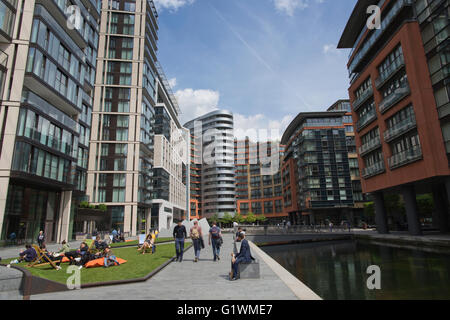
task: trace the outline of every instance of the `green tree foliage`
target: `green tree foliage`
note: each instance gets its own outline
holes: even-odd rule
[[[245,222],[251,224],[255,223],[257,219],[255,215],[251,212],[246,216],[245,221]]]
[[[258,215],[257,217],[256,215],[256,221],[259,225],[259,223],[264,223],[268,220],[266,216],[262,215]]]

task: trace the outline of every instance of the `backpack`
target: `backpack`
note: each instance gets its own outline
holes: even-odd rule
[[[212,238],[217,239],[221,238],[220,237],[220,229],[217,227],[212,227],[210,231],[212,235]]]
[[[193,228],[191,232],[192,234],[192,239],[199,239],[200,235],[198,230],[197,228]]]

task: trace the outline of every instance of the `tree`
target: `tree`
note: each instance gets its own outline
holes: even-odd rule
[[[221,220],[222,223],[226,225],[228,225],[232,223],[233,222],[233,218],[230,213],[225,213]]]
[[[245,218],[239,213],[235,215],[233,219],[233,222],[235,222],[239,224],[241,224],[245,222]]]
[[[212,222],[216,221],[214,222],[219,222],[219,217],[217,213],[211,216],[211,217],[207,219],[209,224],[210,224],[211,226]]]
[[[252,224],[256,222],[256,220],[257,220],[255,215],[251,212],[250,212],[245,219],[246,222],[250,224]]]
[[[266,216],[262,215],[258,215],[257,217],[256,215],[256,220],[258,224],[261,223],[263,223],[267,221],[268,220]]]

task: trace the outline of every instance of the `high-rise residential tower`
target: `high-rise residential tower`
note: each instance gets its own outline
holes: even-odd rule
[[[186,211],[186,185],[183,181],[183,171],[187,160],[183,159],[183,140],[186,135],[178,120],[179,109],[156,57],[158,34],[157,13],[153,1],[149,0],[102,1],[98,65],[96,79],[92,135],[90,150],[88,182],[88,194],[93,205],[106,204],[108,210],[100,223],[103,229],[119,228],[127,234],[134,235],[147,232],[150,227],[169,227],[178,211]]]
[[[281,175],[281,163],[283,156],[284,148],[278,145],[278,141],[260,142],[254,142],[247,138],[244,140],[235,139],[236,190],[237,212],[244,216],[250,213],[257,215],[263,215],[272,223],[279,223],[287,219],[288,215],[284,209],[283,202]]]
[[[100,11],[100,0],[74,0],[70,1],[52,0],[0,0],[0,24],[0,78],[2,82],[0,118],[0,219],[1,240],[14,233],[20,241],[33,241],[40,230],[44,231],[48,242],[72,239],[72,223],[78,203],[85,198],[87,164],[96,66]]]
[[[354,202],[348,155],[346,130],[343,121],[343,116],[347,113],[342,111],[300,113],[286,129],[281,142],[285,147],[282,171],[282,180],[285,211],[289,214],[291,222],[296,223],[303,222],[307,224],[313,223],[318,224],[328,221],[338,223],[344,220],[352,221]]]
[[[236,210],[234,150],[234,122],[233,113],[226,111],[218,110],[199,117],[185,124],[185,127],[189,129],[194,139],[193,149],[194,154],[191,158],[191,166],[194,166],[191,176],[191,183],[198,186],[200,190],[193,190],[196,194],[200,191],[201,195],[201,202],[198,201],[198,197],[192,195],[191,206],[195,206],[200,217],[210,217],[216,214],[221,215],[227,213],[233,214]]]
[[[381,233],[388,233],[393,226],[406,224],[411,234],[420,235],[423,222],[427,219],[419,210],[416,200],[416,194],[433,193],[434,203],[433,226],[444,232],[449,231],[450,167],[450,131],[449,38],[449,1],[409,0],[358,0],[341,37],[338,48],[351,48],[348,64],[351,85],[349,91],[356,132],[356,144],[359,150],[359,163],[361,171],[363,192],[372,194],[375,204],[377,229]],[[384,196],[388,194],[402,195],[407,215],[387,216]],[[367,10],[369,5],[378,5],[381,11],[381,23],[379,28],[369,28]]]

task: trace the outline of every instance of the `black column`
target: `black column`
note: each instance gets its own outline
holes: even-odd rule
[[[377,229],[378,233],[383,234],[388,234],[389,232],[387,221],[387,215],[385,207],[383,192],[377,192],[372,194],[374,200],[375,212],[375,220],[377,227]]]
[[[416,198],[416,194],[414,186],[404,186],[400,189],[402,189],[402,193],[405,204],[406,214],[407,214],[408,228],[410,235],[422,235],[421,227],[420,225],[418,208]]]
[[[444,185],[433,185],[433,190],[432,188],[433,193],[434,209],[435,214],[432,219],[437,218],[436,224],[433,220],[433,226],[439,228],[440,232],[445,233],[449,231],[448,220],[449,214],[448,210],[449,210],[446,194],[446,189]]]

